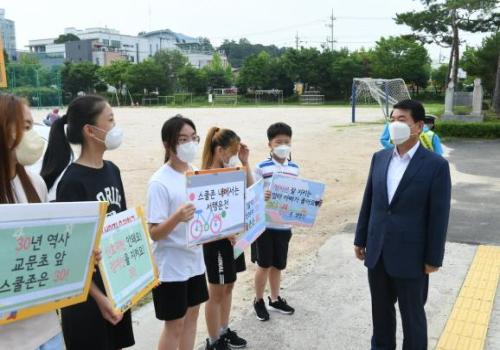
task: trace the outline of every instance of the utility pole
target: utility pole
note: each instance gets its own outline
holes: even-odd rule
[[[303,43],[305,43],[308,41],[304,41],[300,40],[300,38],[298,32],[296,32],[295,41],[295,46],[297,50],[299,49],[299,45]]]
[[[334,42],[335,44],[334,35],[334,22],[336,19],[336,17],[334,17],[334,13],[332,8],[332,12],[330,17],[329,18],[330,23],[326,24],[327,27],[331,29],[330,37],[327,37],[327,43],[330,43],[331,47],[331,51],[333,52],[334,48]]]

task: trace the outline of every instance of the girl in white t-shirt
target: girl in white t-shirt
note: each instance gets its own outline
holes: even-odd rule
[[[47,201],[47,188],[42,178],[38,175],[25,170],[24,166],[33,165],[42,155],[44,147],[44,140],[32,129],[33,121],[30,110],[25,102],[19,98],[11,95],[0,95],[0,204],[27,203],[38,203]],[[0,326],[0,349],[33,350],[64,350],[64,344],[60,325],[56,312],[52,311],[5,325]]]
[[[178,349],[186,350],[193,349],[196,336],[196,328],[200,304],[204,303],[208,298],[203,252],[201,247],[188,248],[186,238],[186,222],[193,218],[195,210],[194,204],[189,203],[186,194],[186,171],[194,170],[191,164],[196,155],[200,139],[196,132],[196,127],[190,119],[178,115],[171,118],[164,123],[161,133],[164,146],[166,152],[165,163],[152,177],[149,183],[147,213],[150,234],[153,241],[153,251],[158,267],[161,284],[153,290],[153,295],[156,317],[164,322],[164,328],[160,337],[158,348],[163,350]]]

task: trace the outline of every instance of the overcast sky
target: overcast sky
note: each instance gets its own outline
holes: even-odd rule
[[[17,0],[1,0],[0,7],[6,9],[6,18],[14,20],[16,24],[17,47],[25,50],[29,40],[56,37],[63,32],[65,27],[75,27],[79,29],[99,26],[117,29],[124,34],[135,35],[139,32],[168,28],[174,31],[196,37],[201,36],[208,37],[214,45],[218,45],[225,39],[238,39],[244,36],[253,43],[272,44],[279,46],[295,46],[295,37],[297,32],[303,47],[319,47],[331,33],[327,25],[333,8],[335,18],[334,29],[335,48],[346,47],[352,50],[362,47],[372,47],[381,36],[398,35],[412,32],[408,27],[395,24],[393,18],[396,13],[421,9],[420,1],[406,0],[230,0],[183,0],[179,1],[165,0],[53,0],[39,1]],[[428,46],[431,57],[435,63],[440,58],[445,63],[448,56],[448,50],[433,46]],[[461,37],[470,45],[476,46],[481,43],[484,34],[465,34]]]

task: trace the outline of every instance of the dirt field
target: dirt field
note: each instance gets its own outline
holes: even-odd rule
[[[326,186],[326,194],[317,223],[312,229],[296,229],[290,247],[289,266],[284,276],[284,288],[300,273],[301,268],[329,236],[340,231],[346,224],[355,222],[357,216],[372,153],[379,148],[378,137],[383,125],[373,123],[381,120],[380,109],[360,109],[358,115],[359,123],[354,126],[350,124],[351,115],[350,108],[297,108],[225,108],[215,109],[207,108],[185,109],[141,108],[114,108],[117,123],[124,128],[125,134],[124,144],[116,151],[109,152],[104,156],[117,164],[121,170],[129,207],[145,203],[146,188],[150,176],[162,165],[163,152],[160,134],[161,127],[164,121],[178,112],[194,120],[203,143],[205,134],[210,126],[216,126],[233,129],[250,148],[252,166],[269,155],[265,130],[273,122],[282,121],[291,125],[293,129],[292,157],[300,165],[302,177],[324,182]],[[253,275],[254,269],[247,256],[248,270],[240,275],[236,284],[233,302],[233,317],[238,318],[243,312],[247,312],[253,299]],[[200,314],[199,341],[206,335],[203,314]],[[47,110],[34,110],[35,120],[39,121],[47,114]],[[288,300],[292,305],[301,301]],[[286,298],[286,290],[282,293]]]

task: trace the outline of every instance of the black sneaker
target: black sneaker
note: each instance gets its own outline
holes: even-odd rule
[[[209,339],[206,339],[206,345],[205,350],[230,350],[230,349],[225,339],[223,338],[219,338],[215,343],[211,344],[210,343]]]
[[[278,296],[278,300],[274,302],[273,303],[270,297],[268,297],[269,301],[269,308],[272,310],[280,312],[280,313],[290,315],[294,313],[295,309],[288,305],[285,299],[282,298]]]
[[[222,338],[225,339],[230,348],[245,348],[247,345],[247,341],[244,339],[238,336],[236,332],[228,328],[225,334],[222,335]]]
[[[254,300],[254,308],[256,315],[257,319],[261,321],[268,321],[269,319],[269,314],[264,301],[265,300],[261,299],[259,300]]]

